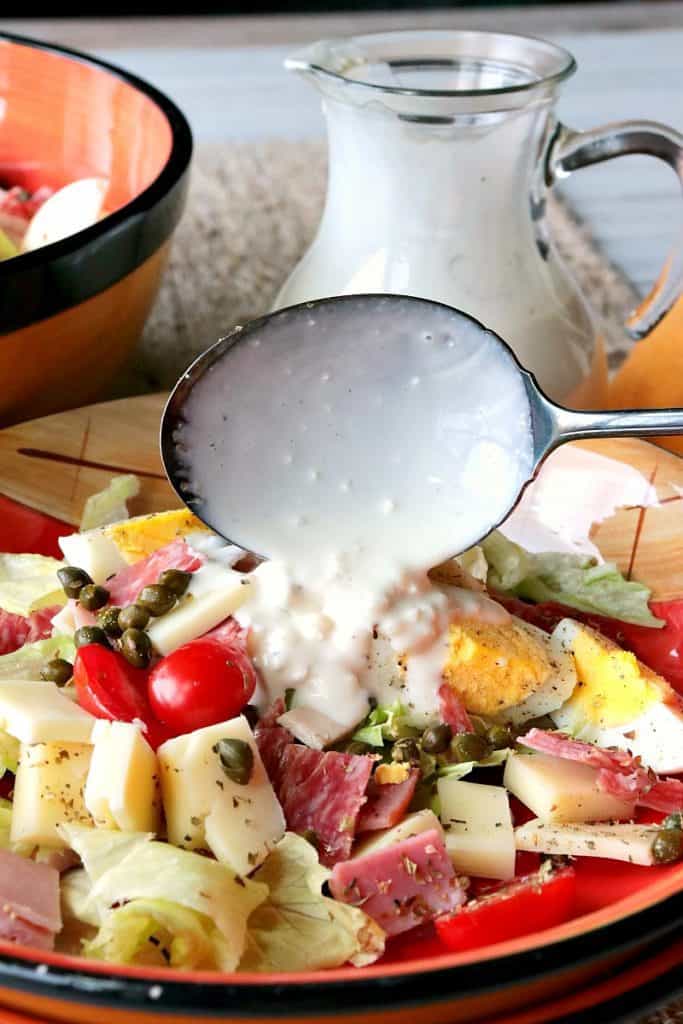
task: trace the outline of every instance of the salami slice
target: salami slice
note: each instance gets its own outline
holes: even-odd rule
[[[52,632],[52,619],[59,610],[58,606],[40,610],[27,617],[0,610],[0,655],[11,653],[17,650],[25,644],[48,638]]]
[[[458,880],[443,841],[438,831],[434,829],[409,838],[384,849],[335,865],[329,883],[331,892],[337,900],[360,907],[382,927],[388,935],[396,935],[425,923],[442,914],[450,914],[465,901],[465,893]]]
[[[412,769],[406,781],[395,783],[377,783],[373,777],[368,784],[367,795],[367,802],[362,808],[359,815],[356,829],[357,833],[373,831],[394,827],[402,819],[413,797],[420,774],[419,769]]]
[[[144,587],[156,583],[161,572],[167,569],[176,569],[192,572],[199,568],[205,560],[182,539],[176,539],[145,558],[134,563],[121,570],[107,581],[106,586],[110,594],[110,600],[113,605],[123,606],[134,602]]]
[[[438,691],[440,714],[442,721],[449,725],[453,733],[472,733],[474,729],[470,718],[458,694],[447,684],[443,682]]]
[[[656,781],[648,791],[638,799],[641,806],[668,814],[683,811],[683,781],[679,779],[667,778]]]

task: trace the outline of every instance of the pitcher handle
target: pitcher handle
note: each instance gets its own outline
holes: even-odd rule
[[[611,123],[588,131],[576,131],[558,123],[547,152],[545,182],[550,185],[567,177],[577,169],[606,161],[623,155],[638,154],[651,155],[667,163],[677,174],[683,190],[683,135],[672,128],[658,122],[633,120]],[[669,256],[650,298],[630,319],[626,329],[632,338],[639,339],[650,332],[666,314],[683,291],[683,244],[680,244]]]

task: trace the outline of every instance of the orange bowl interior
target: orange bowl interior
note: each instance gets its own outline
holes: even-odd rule
[[[158,176],[167,162],[172,149],[172,131],[165,114],[152,99],[112,72],[86,62],[31,45],[0,39],[0,185],[19,185],[31,191],[45,184],[57,188],[79,178],[96,176],[108,179],[110,184],[105,206],[109,213],[116,211],[143,192]]]

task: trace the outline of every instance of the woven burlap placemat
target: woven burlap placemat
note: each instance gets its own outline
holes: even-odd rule
[[[281,285],[312,239],[322,208],[326,178],[325,146],[321,141],[295,142],[276,141],[199,147],[195,158],[187,210],[177,232],[170,264],[131,373],[116,384],[121,394],[170,387],[193,358],[235,324],[268,311]],[[632,287],[598,250],[587,232],[558,201],[549,208],[553,231],[560,250],[602,320],[612,367],[624,355],[628,342],[620,325],[638,300]]]

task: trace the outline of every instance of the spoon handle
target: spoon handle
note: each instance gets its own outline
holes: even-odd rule
[[[619,437],[626,436],[647,437],[661,435],[676,435],[683,434],[683,408],[673,408],[642,410],[589,411],[585,412],[556,407],[555,413],[556,437],[557,444],[572,440],[606,437]]]

